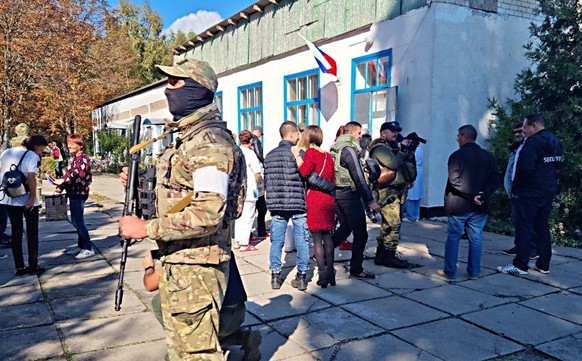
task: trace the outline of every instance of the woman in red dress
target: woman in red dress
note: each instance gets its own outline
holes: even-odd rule
[[[335,277],[333,265],[334,253],[334,246],[330,235],[336,226],[335,213],[335,202],[334,195],[317,189],[308,182],[306,195],[307,217],[307,225],[313,237],[315,256],[319,271],[319,279],[317,284],[324,288],[329,284],[335,285]],[[303,178],[308,178],[312,173],[316,173],[322,182],[327,182],[332,193],[335,180],[334,161],[332,155],[320,149],[323,139],[323,133],[320,127],[311,125],[306,128],[302,136],[306,144],[309,144],[303,159],[298,158],[299,171]]]

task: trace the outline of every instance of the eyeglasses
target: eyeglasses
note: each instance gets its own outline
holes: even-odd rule
[[[521,130],[514,130],[513,133],[516,134],[521,134],[525,131]]]

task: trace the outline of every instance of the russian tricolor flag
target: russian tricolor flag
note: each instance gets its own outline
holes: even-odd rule
[[[337,78],[337,68],[336,61],[330,56],[324,52],[319,48],[311,42],[309,41],[300,34],[298,35],[304,40],[311,51],[320,69],[323,73],[332,74]]]

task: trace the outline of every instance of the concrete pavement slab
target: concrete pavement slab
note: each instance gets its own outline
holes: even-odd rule
[[[498,273],[487,277],[483,277],[477,280],[479,282],[465,282],[462,286],[469,288],[494,296],[514,301],[522,300],[547,294],[558,291],[557,288],[548,286],[537,282],[534,282],[522,277]]]
[[[281,336],[281,334],[271,327],[264,325],[254,328],[261,332],[262,338],[260,349],[262,356],[261,360],[286,360],[293,357],[299,357],[300,360],[309,360],[313,358],[308,351],[293,341]]]
[[[103,319],[99,319],[85,320],[81,322],[77,320],[61,323],[59,325],[66,339],[65,343],[72,354],[100,350],[107,348],[129,345],[143,342],[160,340],[164,338],[164,333],[162,327],[152,313],[148,312],[117,317],[110,317]]]
[[[84,278],[82,277],[103,276],[114,274],[114,270],[110,266],[103,258],[96,254],[96,256],[82,260],[77,260],[76,263],[68,264],[64,264],[47,267],[47,271],[40,276],[43,282],[50,281],[56,281],[73,277]]]
[[[319,360],[326,361],[354,361],[352,360],[364,361],[436,361],[440,359],[397,338],[391,335],[383,335],[372,337],[362,340],[358,340],[343,344],[338,344],[331,348],[313,351],[313,353]]]
[[[365,338],[383,332],[382,329],[343,310],[336,308],[331,308],[270,323],[269,325],[302,347],[310,351],[319,349],[329,347],[337,343],[356,338]]]
[[[242,326],[245,327],[249,326],[262,325],[262,321],[253,315],[248,312],[245,315],[245,319]],[[246,304],[248,308],[249,303],[247,302]]]
[[[459,319],[446,319],[394,331],[393,332],[396,336],[435,356],[448,361],[484,360],[512,353],[524,348],[513,342],[483,330]]]
[[[484,309],[505,303],[510,301],[493,296],[464,287],[463,284],[447,284],[439,287],[406,294],[404,296],[440,310],[447,312],[454,315],[459,315],[465,313]],[[450,302],[453,298],[456,302]]]
[[[30,275],[20,276],[16,277],[14,267],[9,270],[5,271],[0,271],[0,288],[4,287],[8,287],[21,285],[28,284],[39,284],[38,277]]]
[[[574,259],[582,260],[582,248],[574,248],[570,247],[556,246],[552,246],[553,254],[561,255],[567,257],[576,258]]]
[[[582,295],[582,287],[579,287],[571,289],[569,291],[577,294]]]
[[[31,283],[16,286],[4,287],[0,287],[0,307],[12,305],[22,305],[30,303],[40,302],[44,298],[40,287],[38,283]]]
[[[341,305],[366,300],[386,297],[392,295],[392,293],[358,279],[350,278],[348,279],[340,279],[336,281],[336,286],[328,286],[327,288],[323,289],[317,286],[308,288],[307,292],[335,305]]]
[[[539,297],[520,303],[520,304],[565,320],[582,325],[582,296],[574,293],[564,291]]]
[[[559,360],[566,361],[579,361],[581,357],[582,353],[582,333],[576,333],[578,334],[571,335],[564,338],[540,345],[535,348],[545,353],[554,357]]]
[[[385,298],[354,303],[342,306],[342,308],[374,324],[387,330],[391,330],[395,329],[428,322],[434,320],[448,317],[449,315],[411,300],[398,296],[391,296]]]
[[[438,279],[429,277],[425,275],[405,270],[396,270],[390,273],[381,275],[375,279],[367,280],[365,281],[369,283],[394,293],[403,294],[414,291],[436,287],[446,284],[445,281]]]
[[[119,347],[91,352],[73,355],[72,359],[75,361],[110,361],[129,360],[128,355],[132,360],[149,361],[159,361],[165,359],[166,351],[166,344],[165,340],[159,340],[132,345]]]
[[[64,351],[61,345],[60,339],[54,324],[50,325],[2,332],[0,339],[0,360],[15,360],[13,361],[47,359],[64,355]]]
[[[309,294],[292,288],[283,293],[276,291],[269,293],[255,296],[252,301],[246,303],[247,310],[262,320],[267,321],[298,315],[327,308],[331,306],[331,304]]]
[[[549,274],[543,274],[534,270],[530,269],[528,274],[525,278],[544,284],[566,290],[577,287],[582,286],[582,272],[575,273],[564,270],[561,266],[556,267],[552,267]]]
[[[117,288],[117,276],[113,274],[107,274],[81,278],[78,276],[63,278],[52,278],[45,282],[42,287],[43,289],[51,300],[76,296],[82,296],[96,294],[101,294],[114,295]]]
[[[516,304],[510,304],[460,316],[464,319],[479,325],[496,333],[503,335],[523,344],[527,344],[536,345],[560,338],[582,331],[582,326],[577,325],[535,310]]]
[[[64,321],[76,319],[80,321],[88,319],[101,318],[116,316],[132,313],[138,313],[147,311],[146,306],[131,292],[125,292],[124,295],[121,309],[118,311],[114,311],[115,293],[107,294],[96,294],[64,298],[60,299],[56,302],[52,303],[54,314],[56,321]]]
[[[29,304],[18,304],[4,308],[2,313],[0,315],[0,331],[22,328],[29,328],[37,326],[49,325],[53,323],[47,304],[40,302]]]

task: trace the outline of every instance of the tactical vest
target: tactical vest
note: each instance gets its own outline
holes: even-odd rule
[[[202,120],[187,128],[174,144],[165,149],[159,158],[156,170],[156,178],[159,183],[156,196],[158,217],[163,216],[193,190],[192,174],[176,169],[176,176],[172,177],[172,168],[176,166],[177,160],[175,156],[180,150],[181,145],[190,141],[205,130],[208,130],[215,135],[224,139],[232,139],[229,130],[226,127],[226,123],[215,119]],[[242,152],[238,146],[232,140],[233,164],[229,165],[232,170],[229,179],[226,209],[224,218],[226,224],[240,217],[246,193],[246,166]]]
[[[397,150],[393,149],[384,139],[376,139],[371,143],[369,153],[371,158],[375,159],[382,165],[390,169],[397,171],[395,179],[384,187],[400,188],[414,181],[416,177],[415,165],[413,165],[409,162],[402,160],[399,164],[398,157],[404,158],[404,154]]]
[[[246,193],[246,166],[242,152],[235,142],[226,126],[217,113],[207,115],[185,127],[178,139],[161,154],[156,167],[156,176],[157,184],[156,191],[157,213],[159,217],[172,213],[180,212],[189,205],[194,194],[193,174],[194,170],[192,164],[198,161],[206,166],[212,166],[213,154],[199,154],[194,160],[191,155],[183,155],[190,149],[203,148],[204,144],[219,143],[221,148],[228,153],[229,165],[217,163],[217,167],[229,175],[225,212],[222,225],[216,233],[199,238],[179,240],[168,242],[161,241],[157,242],[164,263],[216,264],[227,261],[230,257],[230,222],[240,216]]]
[[[357,190],[347,168],[340,166],[341,158],[341,154],[344,148],[348,146],[354,147],[359,155],[361,148],[358,141],[352,136],[348,134],[343,134],[338,137],[336,141],[333,145],[330,151],[331,154],[334,158],[335,163],[335,167],[336,187],[340,188],[349,187],[353,190]],[[361,168],[361,165],[358,161],[358,164]]]

